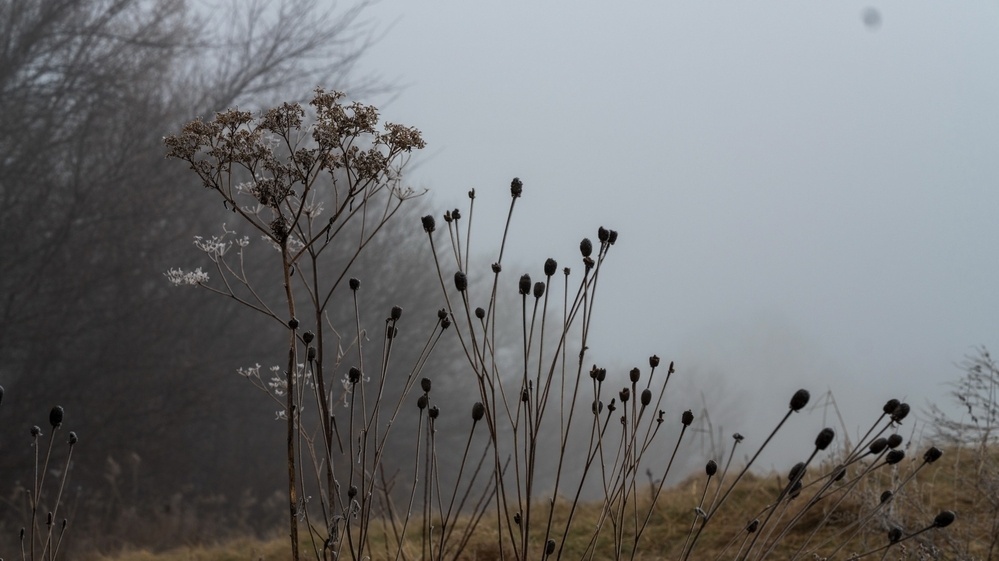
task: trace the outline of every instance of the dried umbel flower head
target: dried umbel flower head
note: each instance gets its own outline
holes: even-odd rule
[[[529,401],[530,397],[530,393],[529,389],[525,388],[523,388],[521,394],[521,401],[525,403]]]
[[[474,312],[474,314],[476,318],[481,320],[485,318],[486,314],[486,313],[485,309],[481,307],[477,307]]]
[[[615,411],[617,407],[616,404],[616,398],[612,398],[607,407],[608,412],[611,413]]]
[[[464,272],[459,271],[454,274],[454,281],[456,289],[460,292],[464,292],[467,288],[467,277]]]
[[[430,233],[434,232],[436,227],[435,220],[432,215],[426,215],[421,218],[423,228],[425,232]]]
[[[526,295],[530,293],[531,289],[531,278],[529,274],[525,274],[520,277],[519,284],[519,294]]]
[[[513,198],[518,198],[522,196],[523,186],[522,181],[516,177],[512,180],[510,190]]]
[[[799,411],[807,405],[810,395],[808,391],[804,389],[799,389],[791,398],[789,406],[792,411]]]
[[[939,459],[944,453],[938,448],[934,446],[928,449],[924,454],[923,458],[926,463],[932,463]]]
[[[53,428],[58,428],[62,424],[64,416],[64,409],[60,406],[56,406],[51,409],[50,413],[49,418],[50,423]]]
[[[592,243],[588,238],[584,238],[580,243],[579,247],[581,253],[584,258],[590,257],[592,253],[593,248]]]
[[[690,426],[694,420],[694,416],[691,410],[686,410],[682,415],[681,421],[684,426]]]
[[[521,514],[522,513],[519,512],[515,513],[513,519],[515,523],[515,524],[520,525],[522,519]]]
[[[656,355],[652,355],[649,359],[649,363],[651,368],[655,368],[659,366],[660,362],[660,358]]]
[[[741,443],[744,439],[745,437],[739,433],[733,433],[733,438],[736,443]]]
[[[834,439],[835,433],[833,429],[827,427],[821,430],[817,437],[815,441],[815,445],[817,450],[825,450]]]
[[[941,512],[935,517],[933,522],[933,526],[939,528],[943,528],[948,526],[954,522],[956,518],[956,514],[952,511],[947,510]]]
[[[451,217],[456,221],[460,219],[461,217],[460,209],[456,208],[451,211]]]
[[[401,317],[403,309],[399,306],[393,306],[390,315],[390,319],[394,321],[398,321]]]
[[[360,285],[360,283],[359,279],[355,278],[350,278],[348,282],[349,288],[353,291],[357,291]]]
[[[451,211],[445,211],[443,217],[446,223],[451,223],[453,219],[452,218]]]
[[[425,377],[421,379],[421,386],[422,390],[426,393],[428,393],[431,391],[432,383],[430,379]]]
[[[475,199],[475,190],[474,188],[468,191],[468,195],[469,199]]]
[[[713,460],[709,460],[705,467],[705,472],[708,477],[712,477],[716,474],[718,467],[717,463]]]
[[[887,439],[887,445],[889,448],[894,449],[901,445],[903,441],[903,437],[898,433],[890,435]]]
[[[554,275],[557,269],[557,263],[553,258],[549,258],[545,260],[544,268],[544,272],[547,277],[550,277]]]
[[[893,465],[899,463],[905,456],[904,450],[895,449],[888,452],[885,457],[885,462],[889,465]]]
[[[356,367],[351,367],[348,372],[348,379],[351,384],[356,384],[360,381],[361,377],[361,371]]]
[[[650,389],[647,388],[641,392],[641,404],[643,407],[648,406],[651,402],[652,397],[652,393]]]
[[[533,294],[536,299],[540,299],[544,295],[546,286],[544,282],[535,282],[533,289]]]
[[[307,345],[311,343],[314,339],[315,338],[315,334],[311,331],[307,331],[301,335],[304,343]]]
[[[599,382],[603,382],[606,378],[606,374],[607,372],[605,368],[598,368],[596,372],[596,374],[595,379]]]
[[[632,383],[637,383],[640,378],[640,371],[637,367],[630,370],[629,374],[629,378]]]
[[[483,403],[479,402],[474,402],[472,409],[472,416],[473,422],[478,422],[483,418],[485,410]]]

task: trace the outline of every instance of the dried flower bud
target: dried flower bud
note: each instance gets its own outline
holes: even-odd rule
[[[579,247],[581,253],[584,258],[590,257],[593,248],[592,243],[588,238],[584,238],[580,243]]]
[[[311,343],[314,339],[315,338],[315,334],[311,331],[306,331],[302,336],[303,342],[307,345]]]
[[[544,272],[547,277],[550,277],[554,275],[557,269],[557,263],[553,258],[549,258],[545,260],[544,268]]]
[[[627,403],[630,398],[631,393],[629,388],[623,388],[619,393],[619,397],[622,403]]]
[[[544,282],[539,281],[534,284],[533,290],[533,294],[536,299],[540,298],[544,295],[546,286]]]
[[[314,361],[317,357],[317,349],[314,347],[309,347],[307,351],[307,360],[311,362],[312,361]]]
[[[394,321],[398,321],[401,317],[403,309],[399,306],[393,306],[391,310],[390,319]]]
[[[652,355],[649,359],[649,363],[651,368],[655,368],[659,366],[660,362],[660,358],[656,355]]]
[[[637,383],[640,378],[640,371],[637,367],[630,370],[629,374],[629,378],[632,383]]]
[[[747,525],[746,529],[747,533],[753,533],[757,530],[760,523],[759,519],[754,519]]]
[[[888,535],[889,542],[893,544],[899,542],[902,536],[903,532],[901,528],[897,527],[894,527],[889,530]]]
[[[903,441],[903,437],[897,433],[890,435],[887,439],[887,446],[892,449],[894,449],[901,445]]]
[[[351,485],[348,490],[347,495],[349,499],[353,499],[357,495],[358,491],[357,487],[353,485]]]
[[[609,245],[613,245],[615,244],[618,237],[618,233],[617,231],[613,229],[609,231],[608,243]]]
[[[546,543],[545,553],[550,556],[555,552],[556,544],[555,539],[549,539]]]
[[[531,278],[529,274],[525,274],[520,277],[519,284],[519,294],[526,295],[530,293],[531,289]]]
[[[476,318],[481,320],[485,318],[486,312],[482,307],[477,307],[474,312],[474,314]]]
[[[607,372],[605,368],[599,368],[597,371],[596,376],[596,380],[599,382],[603,382],[606,378],[606,374]]]
[[[893,465],[898,463],[904,458],[905,454],[904,450],[895,449],[888,452],[885,457],[885,460],[888,465]]]
[[[58,428],[62,424],[64,416],[64,409],[60,406],[56,406],[51,409],[50,413],[49,418],[50,423],[53,428]]]
[[[948,526],[954,522],[956,518],[956,514],[952,511],[947,510],[941,512],[934,518],[933,525],[938,528],[943,528]]]
[[[694,420],[694,416],[691,410],[686,410],[682,415],[681,421],[684,426],[690,426]]]
[[[825,428],[820,431],[815,441],[815,445],[817,450],[825,450],[833,440],[835,435],[834,430],[830,428]]]
[[[434,232],[436,227],[435,220],[432,215],[426,215],[421,218],[423,228],[425,232],[430,233]]]
[[[348,379],[351,384],[356,384],[360,381],[361,377],[361,371],[356,367],[350,367],[348,375]]]
[[[869,448],[869,452],[875,455],[880,454],[888,445],[887,439],[883,437],[880,437],[871,442]]]
[[[69,433],[68,442],[70,446],[71,446],[75,445],[78,441],[78,437],[76,433],[75,432],[71,432]]]
[[[467,288],[467,277],[464,272],[459,271],[454,274],[454,281],[456,289],[460,292],[464,292]]]
[[[426,395],[420,395],[417,401],[417,405],[420,410],[421,410],[425,409],[428,405],[429,401]]]
[[[430,419],[436,419],[439,415],[439,409],[437,405],[432,405],[428,413]]]
[[[594,400],[591,407],[592,412],[594,415],[598,415],[602,413],[603,407],[603,402],[598,400]]]
[[[500,263],[492,263],[491,268],[493,273],[498,274],[502,271],[502,267]]]
[[[713,460],[709,460],[705,467],[706,476],[711,477],[716,473],[718,468],[717,463]]]
[[[350,278],[348,282],[349,287],[352,291],[356,291],[359,289],[360,283],[359,279],[355,278]]]
[[[643,407],[647,406],[651,403],[652,395],[651,389],[647,389],[643,390],[641,394],[641,404]]]
[[[889,399],[883,407],[883,412],[886,414],[891,415],[895,409],[900,403],[898,399]]]
[[[885,503],[893,498],[893,492],[889,490],[886,490],[880,495],[879,500],[880,504],[885,504]]]
[[[452,222],[452,218],[451,211],[445,211],[443,217],[446,223],[450,224]]]
[[[512,180],[510,189],[512,197],[517,198],[521,197],[523,189],[523,182],[518,178],[516,177]]]
[[[891,419],[895,424],[900,424],[903,419],[909,414],[910,410],[909,404],[905,403],[900,403],[894,410],[891,415]]]
[[[943,454],[941,450],[936,447],[930,447],[924,454],[923,458],[926,463],[932,463],[939,459]]]
[[[421,379],[421,386],[422,390],[426,393],[429,393],[431,390],[432,383],[430,379],[425,377]]]
[[[472,416],[473,422],[478,422],[483,418],[485,410],[483,403],[479,402],[474,402],[472,409]]]
[[[792,397],[790,401],[790,409],[793,411],[799,411],[807,405],[810,395],[808,391],[804,389],[799,389]]]
[[[288,327],[293,330],[297,329],[299,325],[299,321],[295,318],[291,318],[288,322]]]

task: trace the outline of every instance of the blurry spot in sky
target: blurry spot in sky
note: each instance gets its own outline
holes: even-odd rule
[[[872,31],[876,31],[880,26],[882,22],[882,17],[880,13],[876,8],[868,7],[862,12],[862,21],[867,28]]]

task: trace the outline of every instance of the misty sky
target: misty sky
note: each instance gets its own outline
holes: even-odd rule
[[[413,185],[432,188],[434,208],[467,207],[467,189],[477,189],[477,248],[493,252],[508,204],[510,178],[520,176],[526,186],[514,222],[511,291],[522,271],[539,276],[546,256],[579,269],[577,242],[603,225],[621,232],[602,279],[591,359],[608,365],[643,366],[652,352],[677,361],[678,367],[707,398],[769,420],[799,386],[819,394],[830,388],[852,427],[869,422],[888,397],[905,397],[915,406],[945,401],[946,383],[960,377],[956,362],[982,344],[999,353],[999,4],[993,1],[797,2],[648,2],[534,1],[494,2],[381,0],[367,13],[386,34],[364,60],[363,67],[405,87],[382,112],[386,119],[420,127],[430,145],[410,174]]]

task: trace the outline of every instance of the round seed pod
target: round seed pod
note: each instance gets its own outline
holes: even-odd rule
[[[754,519],[747,525],[746,529],[747,533],[755,533],[758,528],[760,523],[759,519]]]
[[[885,490],[880,496],[879,500],[881,504],[883,504],[892,499],[893,495],[893,492],[889,490]]]
[[[897,527],[894,527],[889,530],[888,535],[889,542],[893,544],[898,542],[901,538],[903,533],[901,528]]]
[[[596,374],[596,378],[598,382],[603,382],[606,378],[606,369],[604,368],[599,368]]]
[[[76,433],[74,432],[70,432],[69,435],[68,442],[70,446],[71,446],[75,445],[78,441],[78,437]]]
[[[589,257],[592,253],[593,248],[592,243],[588,238],[584,238],[580,243],[579,247],[582,255],[585,258]]]
[[[428,233],[431,233],[435,231],[435,218],[431,215],[423,216],[421,220],[424,231]]]
[[[568,267],[566,267],[563,269],[563,273],[565,277],[568,277],[570,275],[571,271],[572,270]]]
[[[480,402],[474,402],[472,409],[472,416],[473,422],[478,422],[483,418],[485,410],[484,405]]]
[[[557,269],[557,263],[553,258],[549,258],[545,260],[544,268],[544,272],[547,277],[550,277],[554,275]]]
[[[718,468],[717,463],[713,460],[709,460],[705,467],[706,476],[711,477],[716,473]]]
[[[317,357],[317,349],[314,347],[309,347],[307,351],[307,360],[311,362],[312,361],[314,361]]]
[[[493,273],[498,274],[502,271],[502,267],[500,263],[494,263],[491,265],[491,269]]]
[[[660,358],[656,355],[652,355],[649,359],[649,363],[651,368],[655,368],[659,366],[660,362]]]
[[[795,411],[799,411],[807,405],[810,395],[808,391],[804,389],[799,389],[792,397],[789,405],[791,410]]]
[[[941,450],[935,447],[930,447],[924,454],[923,458],[926,463],[932,463],[939,459],[943,454]]]
[[[835,433],[833,429],[827,427],[821,430],[817,437],[815,441],[815,445],[817,450],[825,450],[829,445],[833,441]]]
[[[956,520],[956,514],[952,511],[946,510],[941,512],[934,518],[933,525],[938,528],[943,528],[948,526]]]
[[[895,423],[899,423],[909,414],[910,410],[910,406],[906,403],[900,403],[891,414],[891,420]]]
[[[617,231],[613,229],[609,231],[608,242],[609,245],[614,245],[616,242],[618,237],[618,233]]]
[[[350,278],[348,282],[349,288],[353,291],[357,291],[360,285],[360,283],[359,279],[355,278]]]
[[[603,405],[602,401],[594,400],[591,407],[592,411],[594,415],[599,415],[603,409]]]
[[[486,312],[482,307],[477,307],[474,312],[476,318],[481,320],[485,318]]]
[[[555,539],[549,539],[546,543],[545,553],[550,556],[555,552],[556,544]]]
[[[895,449],[888,452],[885,457],[885,460],[888,465],[893,465],[899,463],[905,457],[905,453],[903,450]]]
[[[888,445],[887,439],[883,437],[880,437],[873,441],[872,441],[869,447],[869,452],[876,455],[881,453]]]
[[[394,321],[398,321],[401,317],[403,309],[399,306],[393,306],[391,310],[390,318]]]
[[[533,294],[536,299],[540,298],[544,295],[546,287],[545,283],[539,281],[534,284],[533,289]]]
[[[429,401],[426,395],[420,395],[417,401],[417,405],[420,410],[421,410],[425,409],[428,405]]]
[[[607,243],[609,236],[609,231],[603,227],[601,225],[598,229],[598,240],[602,243]]]
[[[652,397],[652,393],[650,389],[644,389],[641,394],[641,404],[643,407],[648,406],[651,402]]]
[[[619,393],[619,397],[622,403],[626,403],[630,398],[631,393],[629,388],[623,388]]]
[[[520,277],[519,284],[519,294],[526,295],[530,293],[531,289],[531,278],[529,274],[525,274]]]
[[[299,321],[295,318],[291,318],[288,322],[288,324],[289,328],[293,330],[297,329],[299,325]]]
[[[302,336],[303,342],[307,345],[311,343],[314,339],[315,338],[315,334],[311,331],[306,331]]]
[[[358,491],[357,487],[353,485],[351,485],[348,490],[347,495],[349,499],[353,499],[357,495]]]
[[[519,178],[515,177],[511,183],[511,194],[513,198],[518,198],[522,196],[523,187],[523,183]]]
[[[348,374],[348,379],[351,384],[356,384],[360,381],[361,377],[361,371],[356,367],[350,367]]]
[[[36,438],[42,435],[41,428],[36,425],[31,427],[30,432],[32,437],[36,437]]]
[[[805,462],[797,462],[790,470],[788,476],[788,480],[791,481],[800,480],[804,476],[806,469]]]
[[[694,416],[691,410],[687,410],[682,414],[681,421],[684,426],[690,426],[694,420]]]
[[[454,281],[456,289],[460,292],[464,292],[467,288],[467,277],[464,272],[459,271],[454,274]]]
[[[428,413],[429,417],[432,419],[436,419],[439,415],[439,409],[437,405],[432,405]]]
[[[640,378],[640,371],[637,367],[630,370],[629,374],[629,378],[632,383],[637,383]]]
[[[421,388],[425,393],[429,393],[431,391],[432,383],[430,379],[425,377],[421,379]]]
[[[443,308],[438,310],[437,315],[439,320],[442,320],[448,317],[448,313],[446,309]]]
[[[895,409],[901,402],[897,399],[889,399],[883,407],[883,412],[886,414],[891,415]]]
[[[896,448],[903,443],[903,437],[898,433],[890,435],[887,439],[887,446],[892,449]]]
[[[62,424],[64,416],[64,409],[60,406],[56,406],[51,409],[50,413],[49,418],[50,423],[53,428],[58,428]]]

